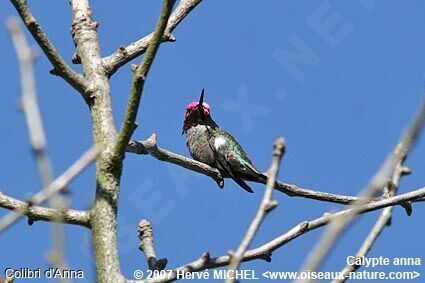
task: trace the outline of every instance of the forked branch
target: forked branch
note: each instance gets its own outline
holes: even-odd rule
[[[103,59],[103,64],[108,75],[111,76],[122,66],[139,56],[143,54],[147,49],[149,45],[153,38],[154,33],[152,33],[135,42],[126,47],[124,46],[121,47],[111,55]],[[180,0],[179,4],[175,10],[169,18],[161,41],[175,41],[175,37],[171,34],[181,21],[203,0]]]
[[[135,129],[135,123],[143,91],[144,84],[145,82],[151,66],[161,43],[164,32],[174,4],[175,0],[164,0],[160,16],[159,16],[155,30],[146,52],[142,61],[134,71],[133,80],[129,99],[120,131],[118,135],[114,150],[114,155],[118,158],[122,158],[131,137]]]
[[[277,205],[277,201],[273,200],[272,199],[273,190],[279,170],[280,166],[281,158],[285,151],[285,142],[283,138],[279,138],[274,144],[273,149],[273,157],[271,166],[268,171],[269,175],[267,179],[267,183],[263,198],[257,211],[256,215],[252,221],[250,226],[238,248],[235,253],[230,254],[231,258],[228,269],[228,272],[233,272],[232,275],[238,269],[242,260],[243,256],[253,240],[255,235],[259,229],[261,224],[265,218],[267,214],[273,210]],[[227,283],[232,283],[236,280],[235,276],[231,276],[225,279]]]

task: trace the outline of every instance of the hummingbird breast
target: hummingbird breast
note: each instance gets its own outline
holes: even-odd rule
[[[191,127],[187,130],[186,135],[186,143],[188,147],[191,156],[196,160],[207,164],[211,166],[215,166],[216,162],[214,157],[214,153],[210,147],[209,142],[210,134],[208,133],[205,125],[199,125]]]

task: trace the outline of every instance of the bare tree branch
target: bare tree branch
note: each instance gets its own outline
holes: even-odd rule
[[[40,205],[52,195],[58,192],[64,188],[90,164],[95,160],[99,152],[96,148],[92,148],[87,151],[62,174],[56,179],[46,188],[38,192],[29,199],[29,204],[23,205],[19,205],[15,202],[11,203],[10,200],[8,202],[6,196],[2,194],[1,197],[5,198],[0,201],[1,206],[10,209],[14,208],[14,211],[8,214],[1,219],[0,220],[0,233],[9,227],[19,219],[23,215],[32,215],[31,209],[33,205]],[[43,210],[44,214],[55,211],[61,213],[61,211],[56,209],[48,210]],[[40,219],[45,220],[47,216],[43,217],[36,214]],[[56,217],[60,217],[57,214]]]
[[[366,198],[353,203],[354,208],[353,208],[351,213],[342,218],[336,218],[334,221],[325,232],[319,242],[311,252],[307,258],[306,262],[301,271],[315,271],[321,264],[334,244],[345,229],[348,226],[358,213],[362,204],[373,197],[381,190],[383,190],[386,185],[390,180],[398,164],[402,163],[406,157],[408,152],[418,136],[425,122],[425,102],[422,103],[419,111],[406,131],[402,136],[399,142],[392,153],[388,156],[380,168],[366,187],[363,189],[361,194]]]
[[[381,233],[386,226],[390,225],[393,207],[394,206],[390,206],[383,209],[381,213],[376,222],[357,252],[353,258],[361,258],[366,256]],[[403,167],[403,159],[397,166],[393,175],[392,180],[388,184],[386,188],[386,197],[396,196],[401,176],[411,173],[410,169]],[[355,264],[348,264],[341,270],[342,278],[333,280],[332,283],[341,283],[346,281],[350,273],[359,269],[361,265]]]
[[[161,12],[156,25],[154,33],[142,61],[138,66],[134,72],[132,85],[129,99],[120,131],[118,135],[113,154],[120,158],[124,156],[126,148],[135,129],[135,122],[137,115],[141,98],[143,93],[144,84],[154,59],[161,43],[164,32],[174,4],[176,0],[164,0]]]
[[[218,170],[204,163],[177,154],[157,146],[157,138],[156,134],[152,134],[147,140],[138,142],[139,141],[130,141],[128,146],[126,150],[133,153],[140,154],[149,154],[159,160],[171,163],[176,164],[185,168],[208,176],[215,180],[219,187],[223,187],[224,183],[223,178]]]
[[[168,261],[165,258],[157,260],[153,242],[153,230],[150,222],[143,218],[139,223],[138,228],[138,236],[140,240],[139,249],[144,252],[147,260],[149,269],[152,270],[163,270],[167,264]]]
[[[54,208],[50,208],[34,205],[31,203],[25,202],[6,195],[0,192],[0,207],[15,211],[20,211],[29,218],[29,224],[31,224],[35,221],[44,221],[55,222],[59,220],[62,224],[63,223],[78,225],[90,228],[90,216],[88,211],[83,211],[71,209],[67,209],[59,210]],[[58,220],[58,215],[62,216]]]
[[[110,77],[121,67],[130,61],[143,54],[147,49],[152,39],[154,33],[152,33],[135,42],[126,47],[122,46],[119,49],[109,56],[103,59],[103,63],[107,72]],[[180,0],[178,7],[175,10],[170,17],[167,24],[162,41],[175,41],[175,37],[171,34],[176,27],[202,0]]]
[[[350,208],[334,213],[326,213],[322,216],[309,221],[304,221],[295,226],[283,234],[272,240],[256,248],[246,251],[242,259],[243,262],[260,259],[270,262],[272,253],[289,242],[306,233],[329,224],[336,219],[345,217],[353,212],[354,208]],[[204,253],[201,257],[194,261],[183,265],[175,269],[171,272],[166,273],[166,275],[147,280],[127,280],[127,282],[147,282],[151,283],[156,282],[168,282],[177,280],[177,272],[194,272],[228,265],[231,257],[227,255],[214,258],[210,258],[209,253]],[[398,205],[403,205],[409,202],[414,202],[425,197],[425,187],[420,189],[403,194],[364,204],[357,207],[358,215],[388,207]]]
[[[73,70],[69,66],[64,60],[56,49],[50,41],[46,35],[36,19],[32,14],[30,10],[27,5],[27,1],[23,0],[11,0],[21,18],[33,37],[36,41],[47,57],[53,66],[54,69],[50,72],[61,77],[71,85],[75,89],[83,95],[86,88],[86,84],[84,78]]]
[[[90,211],[93,242],[97,275],[97,281],[102,282],[120,282],[124,280],[121,272],[118,252],[117,231],[117,214],[122,164],[112,162],[111,152],[116,136],[116,132],[111,100],[109,81],[102,63],[97,30],[98,24],[93,19],[90,5],[88,0],[71,0],[72,20],[72,34],[76,49],[76,54],[81,62],[86,80],[90,82],[85,94],[90,97],[88,101],[92,122],[92,128],[94,143],[102,152],[96,162],[96,195],[94,205]]]
[[[149,154],[159,160],[175,164],[190,170],[203,174],[212,178],[217,183],[219,187],[223,187],[224,185],[223,177],[217,169],[201,162],[192,159],[169,151],[158,146],[157,145],[157,139],[156,134],[152,134],[151,137],[144,141],[130,141],[126,150],[129,152],[137,154]],[[349,196],[341,195],[318,191],[310,189],[302,188],[292,184],[288,184],[277,180],[276,182],[275,189],[292,197],[301,197],[334,203],[347,204],[351,203],[362,198],[362,197]],[[256,180],[249,180],[257,183],[261,183],[265,184],[265,181],[260,179]]]
[[[53,178],[50,161],[43,162],[44,157],[48,159],[48,157],[44,152],[46,148],[46,139],[37,100],[36,94],[35,77],[33,65],[33,61],[35,57],[35,52],[29,47],[24,34],[18,22],[15,18],[9,18],[6,23],[8,29],[16,52],[19,63],[22,94],[21,105],[23,110],[29,133],[30,143],[36,156],[37,166],[43,182],[49,182]]]
[[[273,201],[272,198],[273,190],[279,170],[281,159],[285,151],[285,142],[283,138],[280,138],[275,141],[273,148],[273,158],[271,166],[268,171],[269,175],[267,179],[267,183],[263,198],[257,211],[256,215],[252,221],[243,239],[235,253],[230,253],[231,259],[228,268],[228,274],[235,274],[235,272],[239,267],[244,254],[251,244],[252,241],[260,226],[268,213],[274,209],[277,205],[277,201]],[[235,276],[229,276],[225,282],[231,283],[235,282],[236,278]]]
[[[17,19],[12,18],[7,21],[7,25],[18,57],[21,73],[22,103],[22,107],[28,128],[29,132],[30,143],[34,153],[38,171],[41,178],[43,188],[47,188],[53,180],[53,168],[46,147],[47,144],[37,99],[36,90],[35,77],[33,65],[34,57],[34,52],[27,43],[26,39]],[[58,213],[58,219],[52,223],[52,233],[53,249],[50,255],[51,263],[58,268],[62,269],[66,266],[65,253],[65,245],[64,230],[62,225],[54,222],[60,222],[61,215]],[[50,207],[57,209],[62,210],[66,207],[61,196],[57,194],[54,194],[48,199]],[[68,282],[67,278],[62,278],[61,282]]]

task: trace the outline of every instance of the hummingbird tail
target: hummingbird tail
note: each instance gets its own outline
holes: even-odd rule
[[[264,174],[262,173],[260,173],[257,175],[258,179],[259,179],[265,182],[267,182],[268,177]]]
[[[242,181],[244,180],[239,177],[239,176],[236,175],[231,178],[241,187],[245,190],[250,193],[251,193],[255,192],[246,184],[246,182]]]

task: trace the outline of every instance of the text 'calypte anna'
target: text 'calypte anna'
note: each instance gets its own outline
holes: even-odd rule
[[[253,191],[243,180],[265,180],[268,178],[255,167],[242,147],[234,137],[219,127],[211,117],[211,108],[209,104],[203,101],[204,89],[202,91],[200,100],[190,103],[186,108],[186,112],[183,127],[183,133],[186,134],[186,143],[192,157],[196,160],[207,164],[218,169],[224,177],[230,177],[245,190],[252,193]]]

